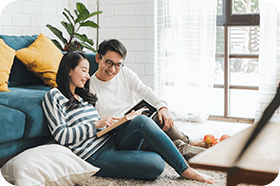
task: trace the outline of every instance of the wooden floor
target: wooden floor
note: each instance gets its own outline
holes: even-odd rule
[[[178,128],[192,139],[197,139],[202,138],[207,134],[213,134],[216,138],[220,138],[223,134],[227,134],[231,136],[232,136],[241,131],[252,125],[253,124],[243,123],[231,122],[217,121],[209,120],[207,121],[202,123],[196,122],[187,122],[175,121],[175,124]]]

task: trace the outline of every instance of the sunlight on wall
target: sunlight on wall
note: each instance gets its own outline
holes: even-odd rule
[[[15,1],[17,0],[1,0],[0,5],[0,18],[2,13],[2,12],[6,5],[8,5],[10,2]]]

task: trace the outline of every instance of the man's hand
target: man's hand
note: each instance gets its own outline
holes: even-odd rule
[[[158,118],[161,124],[164,122],[164,126],[163,126],[162,130],[166,132],[167,131],[172,128],[173,128],[174,124],[174,122],[168,111],[169,110],[165,107],[162,107],[158,112]]]

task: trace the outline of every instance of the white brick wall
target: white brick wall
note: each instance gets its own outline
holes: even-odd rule
[[[62,20],[64,20],[64,16],[61,14],[65,6],[69,9],[68,0],[18,0],[10,3],[5,7],[2,13],[0,20],[0,33],[7,35],[30,35],[43,33],[47,36],[51,38],[55,38],[55,36],[46,28],[45,24],[50,24],[59,28],[62,29],[60,22]],[[64,32],[65,36],[66,38],[66,32]]]
[[[100,8],[103,12],[100,16],[100,26],[99,43],[105,39],[114,38],[118,39],[123,42],[128,50],[127,57],[124,64],[137,73],[144,83],[154,89],[154,19],[154,0],[100,0]],[[96,11],[96,3],[90,2],[89,7],[92,11]],[[96,32],[92,32],[88,34],[95,38],[96,36]]]
[[[154,9],[154,0],[100,0],[100,10],[104,12],[100,16],[99,43],[108,38],[115,38],[124,43],[128,50],[128,54],[125,63],[125,65],[135,71],[144,82],[146,84],[152,88],[154,88]],[[65,32],[60,22],[65,19],[62,14],[64,7],[72,11],[76,6],[77,1],[81,2],[88,6],[91,13],[97,10],[97,1],[93,0],[18,0],[10,3],[4,9],[0,19],[0,34],[11,35],[30,35],[43,33],[50,38],[57,38],[46,28],[45,24],[50,24],[58,28],[63,31],[65,37],[67,37],[66,30]],[[96,30],[91,28],[80,30],[86,33],[95,41],[96,39]],[[97,16],[92,18],[95,22]]]

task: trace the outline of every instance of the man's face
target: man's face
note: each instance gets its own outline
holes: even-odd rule
[[[99,65],[99,67],[96,73],[96,77],[100,80],[102,81],[106,81],[106,82],[111,80],[118,74],[121,69],[116,68],[116,65],[108,66],[108,62],[106,66],[106,60],[112,63],[117,64],[123,63],[123,59],[120,54],[117,53],[113,51],[109,51],[103,56],[98,55],[100,54],[96,54],[96,61]]]

